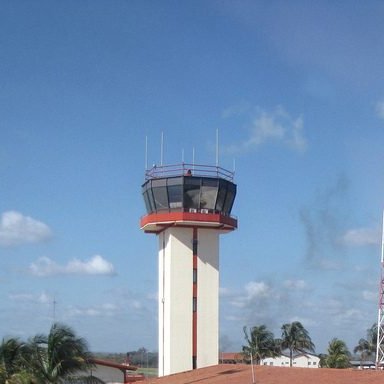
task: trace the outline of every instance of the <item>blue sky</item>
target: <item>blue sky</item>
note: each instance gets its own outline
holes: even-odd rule
[[[20,1],[2,0],[0,8],[0,335],[26,338],[40,332],[47,332],[53,319],[68,324],[88,340],[92,350],[124,352],[144,346],[152,351],[157,349],[157,238],[139,231],[139,217],[145,213],[141,193],[145,164],[145,137],[148,136],[148,164],[160,163],[160,133],[164,132],[164,163],[191,161],[193,150],[198,163],[214,164],[216,129],[220,138],[220,165],[231,170],[235,163],[238,193],[233,212],[239,219],[239,230],[221,237],[220,272],[220,322],[221,348],[228,351],[239,350],[243,342],[242,327],[265,324],[279,337],[281,324],[299,319],[308,330],[320,354],[334,336],[344,339],[351,350],[376,320],[380,271],[380,244],[384,183],[382,175],[384,128],[384,51],[382,46],[384,6],[383,2],[235,1]]]

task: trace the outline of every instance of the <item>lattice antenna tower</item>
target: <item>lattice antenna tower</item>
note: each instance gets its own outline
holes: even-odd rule
[[[379,292],[379,304],[378,313],[377,334],[377,339],[376,362],[376,368],[380,369],[384,367],[384,211],[383,213],[382,231],[381,250],[381,272]]]

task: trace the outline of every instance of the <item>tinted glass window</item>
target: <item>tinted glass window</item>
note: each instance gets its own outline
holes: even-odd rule
[[[218,184],[219,180],[215,178],[202,178],[202,184],[203,186],[207,186],[216,187]]]
[[[152,208],[149,202],[148,195],[147,191],[144,191],[143,194],[145,204],[147,212],[147,213],[151,213],[152,212]]]
[[[191,185],[200,186],[201,184],[201,178],[199,177],[184,177],[184,184],[187,185]]]
[[[226,214],[230,214],[233,204],[236,192],[236,188],[234,184],[232,184],[228,183],[228,189],[226,198],[223,211]]]
[[[217,197],[218,189],[217,187],[206,186],[202,186],[201,188],[200,207],[200,208],[204,209],[208,209],[212,210],[215,209],[216,197]]]
[[[199,209],[200,205],[200,187],[201,179],[199,178],[187,177],[189,178],[184,178],[184,207],[188,209],[191,208]]]
[[[151,183],[152,182],[148,181],[142,186],[142,192],[146,208],[147,212],[150,213],[154,211],[155,210],[153,202],[152,194],[151,189]]]
[[[175,210],[179,210],[183,208],[183,178],[181,177],[175,177],[167,179],[167,185],[169,204],[170,209]]]
[[[151,208],[151,212],[152,212],[156,211],[156,207],[155,204],[151,187],[151,185],[149,182],[147,185],[147,195],[149,204]]]
[[[229,183],[222,181],[224,180],[220,180],[220,185],[217,197],[216,205],[215,209],[220,212],[223,211],[225,200],[226,195],[227,191],[227,184]]]
[[[183,178],[181,177],[173,177],[175,178],[171,178],[167,179],[167,184],[168,186],[173,185],[182,185],[183,183]]]
[[[168,186],[169,207],[172,209],[178,208],[182,208],[183,204],[182,200],[183,198],[183,187],[180,183],[180,185],[172,185]]]
[[[218,190],[218,179],[214,178],[203,178],[202,181],[201,193],[200,198],[200,208],[203,209],[215,210],[216,201]]]
[[[174,211],[186,209],[186,210],[193,209],[202,210],[207,209],[211,212],[215,210],[230,215],[236,194],[236,185],[226,180],[214,178],[209,178],[194,176],[176,176],[178,177],[151,179],[142,186],[142,191],[146,209],[148,213],[167,210],[172,210]]]
[[[159,210],[163,210],[168,209],[168,201],[167,190],[165,186],[163,187],[154,187],[152,190],[156,208],[157,212]]]
[[[167,181],[167,179],[152,179],[152,187],[156,187],[165,186]]]

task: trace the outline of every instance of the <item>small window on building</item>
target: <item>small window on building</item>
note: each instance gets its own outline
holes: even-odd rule
[[[193,299],[193,312],[196,312],[197,310],[197,299],[195,296]]]
[[[193,255],[197,255],[198,251],[198,240],[196,239],[194,239],[192,243],[193,249],[192,248],[193,254]]]
[[[193,283],[196,284],[197,282],[197,269],[193,269]]]
[[[273,362],[270,362],[269,365],[272,366],[273,366]]]

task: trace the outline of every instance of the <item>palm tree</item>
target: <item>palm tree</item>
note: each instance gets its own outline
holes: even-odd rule
[[[273,357],[278,355],[279,349],[278,345],[275,341],[273,333],[269,331],[265,325],[255,326],[250,329],[250,335],[248,335],[247,329],[244,325],[243,329],[246,341],[247,341],[248,345],[242,347],[243,353],[255,359],[256,364],[260,364],[261,360],[266,357]]]
[[[28,346],[30,354],[30,368],[39,379],[39,383],[59,383],[64,379],[69,377],[75,373],[86,370],[89,366],[88,359],[91,357],[85,340],[76,336],[74,332],[71,328],[61,324],[54,323],[51,328],[48,336],[44,335],[36,335],[30,342]]]
[[[367,330],[367,339],[361,338],[358,343],[358,344],[354,349],[354,353],[360,352],[361,363],[366,359],[374,355],[375,355],[376,351],[377,341],[377,334],[378,330],[376,322],[372,327]]]
[[[19,359],[21,344],[18,339],[11,338],[6,340],[4,338],[0,346],[0,382],[2,383],[6,381],[18,370],[19,364]]]
[[[315,347],[311,339],[307,330],[303,326],[300,322],[296,321],[295,322],[284,324],[281,329],[282,329],[281,349],[289,349],[290,365],[292,368],[293,357],[293,353],[301,352],[304,353],[309,351],[314,352]]]
[[[0,348],[0,384],[8,383],[6,384],[19,383],[31,383],[35,382],[33,376],[27,371],[26,360],[26,347],[24,343],[15,338],[11,338],[7,339],[3,339]]]
[[[328,351],[328,355],[325,360],[326,367],[331,368],[348,368],[350,365],[350,353],[344,341],[339,339],[335,338],[329,342]]]

